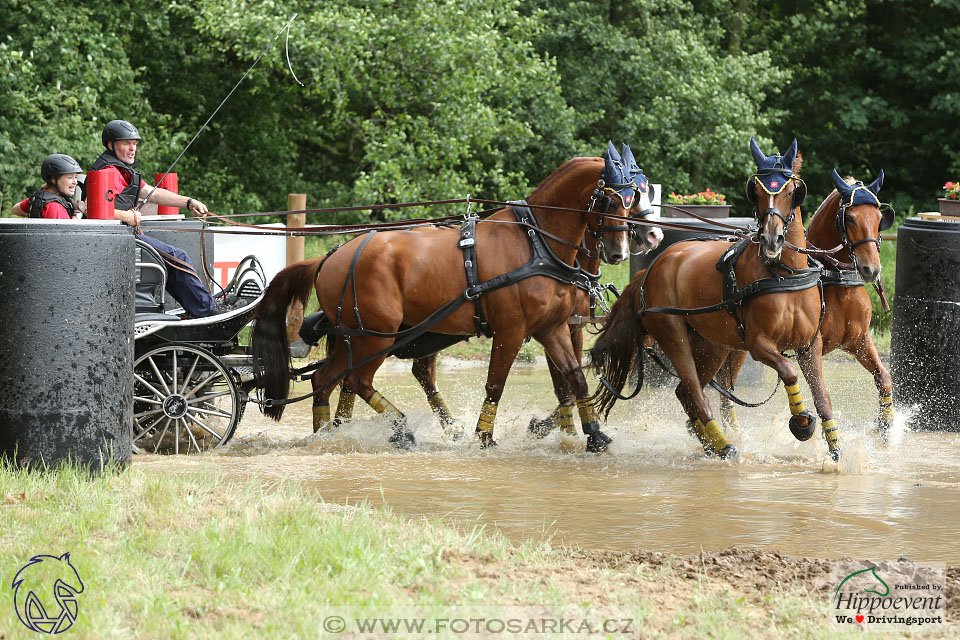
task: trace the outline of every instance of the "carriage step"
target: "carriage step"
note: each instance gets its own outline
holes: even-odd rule
[[[262,293],[262,289],[259,284],[259,283],[253,280],[247,280],[242,283],[240,287],[237,295],[239,298],[250,299],[258,298]]]
[[[252,366],[241,366],[239,367],[233,367],[233,369],[242,384],[243,383],[253,381],[254,377],[254,371]]]

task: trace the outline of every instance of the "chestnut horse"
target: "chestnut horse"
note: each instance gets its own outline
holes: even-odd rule
[[[703,390],[732,351],[747,350],[757,360],[775,369],[786,387],[791,411],[790,430],[800,441],[811,438],[815,430],[816,418],[806,409],[799,387],[797,370],[781,352],[796,349],[800,367],[814,395],[814,403],[823,423],[823,433],[833,458],[840,459],[841,443],[829,396],[822,382],[822,342],[818,331],[821,318],[821,297],[818,286],[819,272],[807,270],[807,257],[791,247],[806,247],[799,207],[805,194],[795,140],[784,155],[765,156],[752,138],[750,147],[759,170],[747,182],[747,197],[754,203],[760,229],[745,242],[690,241],[673,244],[631,282],[612,309],[591,353],[592,365],[608,383],[597,393],[597,406],[608,415],[628,377],[642,366],[639,354],[647,334],[655,338],[682,380],[677,394],[705,450],[729,459],[738,455],[715,419]],[[736,280],[725,282],[724,273],[732,273]]]
[[[253,336],[254,361],[258,369],[258,383],[271,401],[285,400],[289,391],[289,355],[285,327],[286,309],[294,298],[304,302],[314,288],[321,308],[331,323],[327,332],[327,355],[313,374],[315,422],[330,422],[328,398],[339,379],[377,411],[393,418],[394,432],[390,440],[403,449],[415,444],[403,413],[373,388],[372,380],[402,326],[412,327],[425,322],[445,307],[452,310],[428,328],[431,333],[468,335],[476,332],[475,310],[464,267],[464,256],[456,240],[463,237],[453,229],[434,226],[372,233],[356,238],[322,258],[290,265],[272,280],[259,306]],[[600,198],[608,201],[607,214],[624,217],[634,204],[636,187],[620,166],[623,179],[597,186],[607,167],[602,158],[574,158],[556,170],[528,197],[526,214],[514,204],[475,224],[476,263],[480,286],[527,264],[532,255],[532,242],[538,239],[565,269],[574,269],[581,241],[588,225],[598,229],[603,215],[592,206]],[[495,416],[509,370],[525,338],[535,337],[566,377],[577,398],[583,432],[587,435],[587,451],[604,451],[611,439],[601,432],[591,397],[566,323],[574,308],[577,288],[572,282],[537,274],[485,291],[480,305],[493,337],[484,401],[476,430],[481,446],[492,446]],[[285,405],[268,401],[264,414],[279,420]],[[627,230],[619,231],[618,245],[626,246]],[[554,211],[548,207],[570,208],[579,211]]]
[[[880,233],[893,225],[893,210],[888,208],[882,212],[878,194],[884,179],[883,170],[869,186],[850,178],[843,180],[834,168],[832,178],[835,189],[825,198],[811,218],[806,235],[809,248],[829,250],[840,247],[825,260],[824,286],[825,316],[820,330],[824,354],[840,349],[854,356],[873,377],[879,396],[878,433],[885,438],[894,419],[891,376],[882,362],[869,330],[872,317],[872,302],[863,284],[875,283],[880,276],[881,266],[879,253]],[[722,366],[716,380],[726,388],[732,388],[746,356],[745,351],[731,354],[726,366]],[[736,413],[729,398],[721,397],[721,412],[728,425],[736,426]]]
[[[657,226],[647,226],[639,230],[619,225],[603,225],[597,228],[589,227],[582,244],[585,250],[580,259],[582,277],[578,287],[578,299],[575,310],[575,315],[586,316],[591,312],[591,295],[597,295],[584,287],[597,286],[602,261],[614,265],[623,261],[629,254],[629,244],[625,247],[619,244],[622,237],[618,232],[627,231],[637,240],[641,253],[657,248],[663,237],[663,231]],[[412,373],[424,392],[430,407],[446,432],[455,440],[459,439],[461,426],[451,410],[438,386],[436,377],[438,352],[426,356],[413,358]],[[559,404],[551,416],[543,421],[531,420],[531,432],[541,437],[557,426],[562,426],[567,433],[575,434],[574,415],[575,401],[564,376],[548,357],[547,363]],[[620,162],[638,188],[631,218],[649,219],[654,213],[652,206],[653,187],[636,163],[629,146],[623,145],[621,154],[609,145],[605,162]],[[342,385],[334,420],[330,425],[337,426],[344,420],[352,418],[356,394]],[[571,328],[571,338],[578,360],[582,354],[582,326],[574,324]],[[316,430],[322,425],[315,425]]]

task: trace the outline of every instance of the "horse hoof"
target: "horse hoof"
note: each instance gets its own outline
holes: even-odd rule
[[[399,449],[404,450],[408,450],[412,449],[416,446],[416,442],[414,436],[410,431],[402,430],[396,432],[389,438],[389,442],[395,445]]]
[[[495,448],[499,446],[497,442],[493,438],[492,433],[477,430],[476,434],[480,444],[480,449]]]
[[[608,445],[612,442],[612,438],[611,438],[602,432],[598,431],[588,435],[586,447],[586,451],[592,453],[597,453],[606,451],[608,449]]]
[[[731,444],[726,446],[719,452],[718,457],[723,460],[735,460],[739,457],[739,453],[735,446]]]
[[[528,425],[528,433],[533,436],[539,438],[543,438],[550,434],[556,426],[550,418],[542,420],[532,417]]]
[[[808,409],[800,414],[790,418],[789,427],[791,432],[798,441],[807,441],[814,435],[816,427],[816,418]],[[806,419],[808,424],[802,426],[801,419]]]

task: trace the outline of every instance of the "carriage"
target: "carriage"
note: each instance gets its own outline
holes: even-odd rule
[[[228,312],[205,318],[180,319],[181,309],[164,295],[168,268],[159,253],[144,241],[136,240],[136,276],[133,435],[133,453],[180,453],[201,452],[221,447],[232,437],[241,419],[253,385],[252,357],[241,343],[240,334],[249,323],[266,288],[265,272],[256,257],[248,256],[241,261],[232,280],[223,292],[224,298],[236,302]]]

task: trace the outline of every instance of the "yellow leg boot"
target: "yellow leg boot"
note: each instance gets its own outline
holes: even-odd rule
[[[606,451],[613,439],[600,431],[599,424],[592,396],[585,396],[577,399],[578,412],[580,417],[583,432],[587,437],[586,451],[594,453]]]
[[[735,406],[731,405],[725,406],[721,406],[720,411],[721,420],[725,428],[733,429],[739,431],[740,427]]]
[[[378,413],[393,418],[394,426],[393,434],[388,440],[400,449],[408,449],[415,446],[415,440],[413,435],[407,427],[406,416],[396,407],[379,393],[379,392],[375,391],[366,402]]]
[[[890,428],[894,423],[895,416],[893,406],[893,400],[892,395],[883,395],[879,399],[878,433],[885,442],[888,437]]]
[[[736,449],[725,436],[719,424],[714,418],[705,423],[698,419],[693,423],[692,427],[706,452],[712,454],[716,454],[723,459],[732,459],[737,457],[738,453]]]
[[[816,418],[811,412],[807,410],[800,390],[799,381],[792,384],[785,384],[785,389],[787,392],[790,410],[792,415],[789,424],[790,432],[800,441],[805,441],[810,439],[815,432],[816,426]]]
[[[312,408],[313,414],[313,429],[314,433],[321,431],[330,431],[333,426],[330,415],[330,408],[328,403],[314,403]]]
[[[342,386],[340,393],[334,419],[335,426],[340,426],[346,421],[351,419],[354,407],[356,396],[354,392]]]
[[[836,462],[840,459],[842,451],[842,440],[835,419],[830,418],[823,421],[822,426],[822,431],[829,448],[831,458]]]
[[[498,407],[497,403],[485,400],[482,406],[476,429],[476,434],[480,442],[481,448],[497,446],[497,443],[493,439],[494,424]]]
[[[572,403],[558,405],[552,413],[545,419],[541,420],[536,417],[532,418],[528,426],[528,431],[533,435],[539,438],[545,437],[555,429],[559,427],[568,435],[576,435],[574,421],[573,412],[574,404]]]

